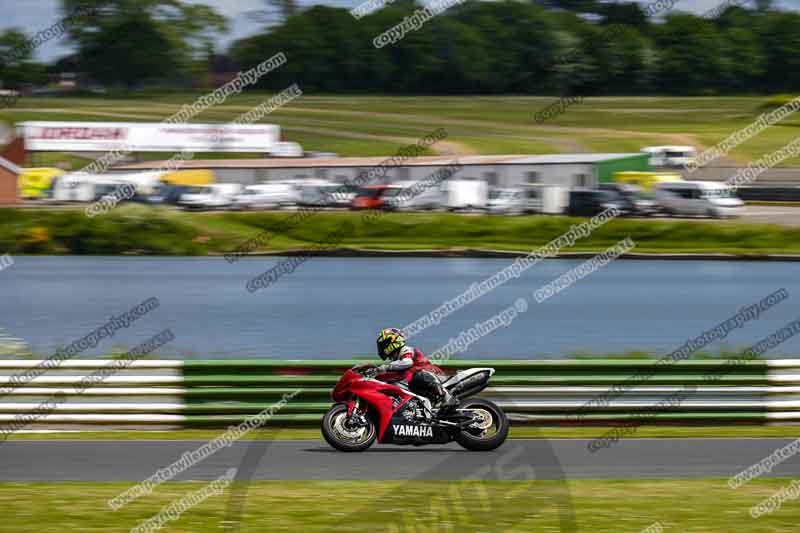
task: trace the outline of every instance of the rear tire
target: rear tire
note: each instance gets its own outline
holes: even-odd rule
[[[490,414],[492,418],[492,424],[496,424],[497,428],[495,433],[488,437],[481,437],[471,433],[466,429],[461,431],[455,438],[456,442],[467,450],[474,451],[489,451],[497,448],[504,443],[507,437],[509,429],[509,422],[505,414],[501,408],[489,400],[481,399],[472,399],[462,402],[458,409],[480,409]]]
[[[344,404],[335,404],[323,417],[321,430],[324,438],[329,445],[338,450],[345,452],[359,452],[368,449],[375,441],[377,434],[377,426],[368,413],[366,417],[368,424],[366,427],[366,434],[352,440],[348,440],[341,432],[342,429],[347,429],[342,426],[347,415],[347,406]],[[354,436],[358,431],[353,431]]]

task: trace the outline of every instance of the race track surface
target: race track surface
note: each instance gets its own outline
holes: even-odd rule
[[[534,473],[535,479],[692,477],[728,477],[761,460],[792,439],[628,439],[594,453],[588,452],[586,439],[520,440],[508,441],[495,452],[469,452],[456,445],[417,447],[375,446],[365,453],[342,453],[334,451],[322,441],[241,441],[220,450],[176,476],[174,480],[210,480],[218,477],[231,467],[238,468],[245,479],[278,480],[425,480],[429,479],[452,480],[475,478],[488,479],[519,479],[521,468]],[[0,481],[91,481],[142,480],[203,445],[205,441],[9,441],[0,445]],[[800,476],[800,458],[794,456],[772,470],[770,477]]]

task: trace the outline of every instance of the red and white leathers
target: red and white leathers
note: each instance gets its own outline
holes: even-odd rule
[[[389,357],[391,361],[381,367],[382,373],[378,375],[378,379],[385,381],[401,381],[410,382],[416,372],[423,370],[429,371],[439,376],[444,376],[442,369],[430,362],[425,356],[422,351],[416,348],[408,346],[404,346],[393,355]]]
[[[450,405],[455,403],[450,395],[441,384],[445,374],[442,369],[430,362],[425,356],[421,350],[409,346],[405,346],[389,357],[391,361],[379,367],[380,373],[376,376],[379,380],[389,382],[403,381],[408,384],[413,392],[428,397],[434,404],[440,402]]]

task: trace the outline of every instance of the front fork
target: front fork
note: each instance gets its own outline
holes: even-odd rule
[[[367,425],[367,421],[361,411],[360,404],[360,397],[355,396],[347,402],[347,421],[350,426],[363,426]]]
[[[355,397],[347,402],[347,416],[349,420],[352,417],[354,412],[359,409],[359,399],[356,395]]]

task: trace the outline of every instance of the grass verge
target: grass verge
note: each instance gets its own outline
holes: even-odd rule
[[[238,521],[225,522],[228,500],[235,485],[193,507],[163,527],[162,532],[201,532],[236,530],[245,533],[285,531],[311,533],[327,531],[359,532],[442,531],[508,533],[574,531],[609,533],[639,532],[658,522],[664,531],[718,533],[745,531],[753,533],[796,533],[800,510],[796,502],[786,502],[778,511],[753,520],[748,509],[788,484],[788,480],[758,479],[736,490],[729,489],[723,479],[656,479],[640,480],[516,481],[351,481],[258,481],[250,483],[245,491],[235,493],[242,506]],[[18,533],[60,533],[64,531],[116,533],[126,532],[173,502],[208,485],[200,482],[168,483],[117,511],[110,511],[105,502],[130,487],[132,483],[0,483],[0,505],[4,509],[3,530]],[[562,517],[574,516],[575,529],[563,529]]]
[[[285,140],[301,142],[306,150],[334,151],[346,156],[389,155],[402,145],[439,127],[448,130],[448,141],[466,153],[498,153],[513,154],[611,152],[637,151],[648,145],[691,145],[707,149],[755,121],[762,112],[775,107],[775,100],[768,96],[740,97],[593,97],[544,124],[536,124],[533,119],[534,112],[553,103],[553,96],[369,96],[304,95],[266,117],[261,122],[281,125]],[[0,110],[0,120],[13,124],[24,121],[53,120],[159,122],[202,95],[199,91],[166,93],[151,93],[123,96],[51,98],[21,98],[16,107]],[[746,164],[785,145],[794,138],[800,118],[794,114],[733,148],[726,158],[740,164]],[[195,122],[226,123],[258,105],[273,94],[248,92],[230,98],[195,117]],[[797,165],[800,158],[786,160],[783,165]],[[53,154],[54,158],[70,159],[69,154]]]
[[[128,205],[119,207],[104,215],[88,219],[80,209],[0,209],[0,249],[13,254],[74,254],[113,255],[118,254],[195,255],[222,254],[236,249],[244,242],[270,231],[292,215],[288,212],[226,213],[189,213],[173,209]],[[318,249],[324,236],[336,233],[342,236],[339,247],[393,250],[457,250],[467,248],[526,251],[545,245],[585,219],[557,216],[504,217],[442,213],[385,214],[365,220],[364,214],[355,212],[317,212],[285,232],[272,233],[268,238],[260,239],[256,252],[295,250],[313,246]],[[729,253],[738,255],[780,253],[800,253],[800,228],[730,222],[643,220],[618,219],[605,224],[564,251],[569,252],[600,252],[629,236],[636,242],[635,252],[663,253]]]

